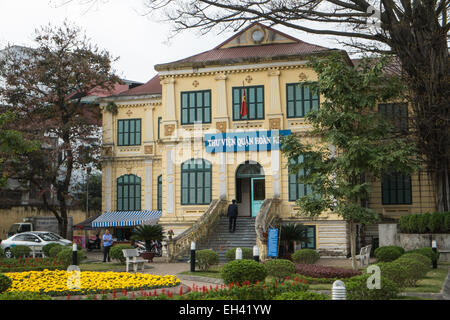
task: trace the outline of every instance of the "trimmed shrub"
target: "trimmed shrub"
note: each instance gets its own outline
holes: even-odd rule
[[[296,292],[288,291],[276,296],[273,300],[329,300],[329,297],[325,295],[309,291],[302,291]]]
[[[437,262],[439,259],[439,251],[434,252],[432,248],[426,247],[427,248],[423,248],[411,250],[405,253],[408,254],[413,253],[423,255],[427,257],[432,261],[430,262]]]
[[[291,257],[292,259],[295,263],[304,264],[313,264],[318,261],[320,257],[318,253],[315,250],[311,249],[301,249],[294,252]]]
[[[376,264],[380,267],[381,273],[382,275],[395,283],[399,288],[403,288],[408,286],[408,273],[406,267],[402,264],[396,261],[392,261],[394,262],[386,262],[378,263]]]
[[[236,250],[238,248],[234,248],[227,250],[225,253],[225,257],[228,263],[229,262],[235,260]],[[253,250],[249,248],[241,248],[242,252],[242,258],[252,260],[253,258]]]
[[[423,278],[429,269],[429,265],[424,264],[424,262],[410,256],[412,254],[408,254],[409,257],[402,257],[394,261],[402,265],[405,269],[405,273],[407,278],[406,283],[407,286],[416,286],[417,281]]]
[[[267,275],[267,268],[262,264],[253,260],[242,259],[244,260],[236,260],[229,262],[222,268],[221,272],[221,276],[225,284],[236,283],[243,283],[244,281],[248,281],[251,283],[255,283],[258,281],[264,281]]]
[[[264,264],[267,269],[268,275],[276,278],[279,280],[284,279],[289,276],[290,276],[295,273],[295,264],[292,262],[288,260],[284,259],[276,259],[272,260],[267,260]]]
[[[27,246],[19,245],[16,246],[11,248],[11,251],[12,257],[17,258],[22,257],[26,257],[30,256],[31,249]]]
[[[55,247],[57,246],[61,246],[60,244],[56,243],[50,243],[48,244],[44,246],[43,246],[42,250],[45,255],[45,256],[50,257],[50,250]]]
[[[361,275],[361,272],[358,270],[331,267],[329,266],[325,266],[310,264],[297,264],[296,267],[295,272],[304,276],[315,278],[349,278],[354,276]]]
[[[398,295],[399,290],[395,283],[382,275],[380,281],[381,289],[369,289],[367,283],[368,278],[372,275],[368,274],[364,274],[359,276],[353,277],[349,279],[344,280],[347,292],[347,300],[389,300],[394,298]]]
[[[48,250],[49,252],[48,256],[51,257],[57,257],[58,253],[64,249],[66,247],[60,244],[55,244]]]
[[[35,292],[5,292],[1,294],[0,295],[0,300],[52,300],[51,296]]]
[[[118,260],[120,263],[125,264],[126,260],[126,259],[123,254],[122,250],[125,249],[135,249],[133,246],[125,244],[121,244],[119,245],[115,245],[111,247],[110,252],[110,257],[115,260]]]
[[[397,260],[411,259],[420,262],[422,265],[423,263],[425,273],[429,271],[431,267],[431,259],[424,255],[416,253],[407,253],[403,255]]]
[[[73,252],[71,247],[63,247],[63,249],[57,254],[56,258],[66,267],[72,265],[73,259]],[[77,251],[77,262],[80,263],[84,258],[85,257],[83,252],[81,251]]]
[[[202,250],[198,250],[196,253],[196,264],[199,268],[201,270],[205,271],[209,269],[212,265],[217,265],[219,262],[219,255],[214,251],[209,249],[206,249]]]
[[[405,252],[403,248],[396,246],[383,246],[375,249],[374,254],[377,260],[377,262],[390,262],[395,260],[401,256]]]
[[[10,288],[12,284],[12,280],[7,276],[3,274],[0,274],[0,293],[4,292]]]

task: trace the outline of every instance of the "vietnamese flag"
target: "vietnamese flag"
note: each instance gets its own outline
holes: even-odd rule
[[[240,113],[241,117],[243,117],[247,116],[247,108],[246,95],[246,91],[244,86],[243,92],[242,103]]]

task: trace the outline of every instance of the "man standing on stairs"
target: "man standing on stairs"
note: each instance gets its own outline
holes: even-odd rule
[[[230,233],[235,231],[236,227],[236,221],[238,214],[238,208],[236,202],[236,200],[232,200],[232,204],[229,205],[227,215],[229,219],[229,231]]]

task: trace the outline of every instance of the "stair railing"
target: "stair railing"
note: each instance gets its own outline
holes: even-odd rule
[[[257,216],[255,220],[255,229],[257,237],[256,242],[259,252],[259,258],[263,261],[267,259],[267,247],[268,237],[267,239],[268,230],[272,222],[275,218],[280,216],[281,212],[281,203],[279,199],[266,199],[263,203]]]
[[[172,239],[167,241],[169,261],[174,261],[178,258],[189,253],[191,242],[200,243],[206,240],[215,229],[215,228],[219,222],[221,216],[226,214],[227,201],[222,199],[215,199],[210,204],[208,208],[200,218],[189,228]]]

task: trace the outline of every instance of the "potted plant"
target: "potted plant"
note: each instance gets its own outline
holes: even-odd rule
[[[132,235],[131,239],[135,240],[139,240],[145,242],[146,251],[140,255],[151,263],[155,255],[155,253],[151,251],[153,241],[162,241],[164,237],[163,234],[163,229],[161,225],[140,225],[135,228]]]

